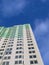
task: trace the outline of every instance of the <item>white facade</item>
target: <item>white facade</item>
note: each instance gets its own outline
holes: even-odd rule
[[[39,51],[37,44],[35,40],[34,35],[31,28],[30,24],[25,24],[23,25],[19,25],[7,28],[1,27],[0,30],[0,65],[44,65]]]

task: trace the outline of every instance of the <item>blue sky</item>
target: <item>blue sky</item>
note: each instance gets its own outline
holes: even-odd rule
[[[35,35],[36,41],[37,39],[38,46],[40,50],[40,52],[42,56],[44,63],[44,65],[49,65],[49,0],[0,0],[0,26],[4,26],[7,27],[19,24],[23,24],[30,23],[32,27],[33,31]]]

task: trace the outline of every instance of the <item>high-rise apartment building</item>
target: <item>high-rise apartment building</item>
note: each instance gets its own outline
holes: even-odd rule
[[[44,65],[40,54],[39,50],[37,46],[37,44],[35,40],[34,35],[31,28],[30,24],[26,24],[22,25],[19,25],[11,27],[5,28],[7,27],[0,27],[0,65]]]

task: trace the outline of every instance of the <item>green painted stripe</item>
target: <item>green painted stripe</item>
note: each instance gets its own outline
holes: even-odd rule
[[[13,27],[12,30],[12,34],[11,32],[10,38],[14,38],[15,36],[16,31],[16,27]]]
[[[3,36],[3,37],[7,37],[6,36],[8,32],[9,28],[6,28],[6,30]]]
[[[23,36],[23,26],[21,26],[23,25],[19,26],[18,33],[18,38],[22,38]]]
[[[3,26],[0,30],[0,34],[1,34],[4,28]]]
[[[6,29],[7,28],[4,28],[1,33],[0,36],[1,37],[3,37],[5,33]]]
[[[13,29],[9,28],[9,30],[6,36],[6,38],[9,38],[10,36],[11,30]]]
[[[29,24],[26,24],[25,27],[29,29]]]

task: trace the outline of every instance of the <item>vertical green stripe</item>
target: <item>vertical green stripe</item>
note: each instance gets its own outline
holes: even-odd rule
[[[3,36],[6,30],[6,28],[4,28],[0,34],[0,37],[4,37]]]
[[[23,36],[23,27],[24,26],[20,25],[18,31],[18,38],[22,38]]]
[[[10,38],[14,38],[15,36],[16,31],[16,27],[12,27],[12,32],[10,36]]]
[[[11,30],[13,29],[9,28],[9,30],[6,36],[6,38],[9,38],[10,36]]]

